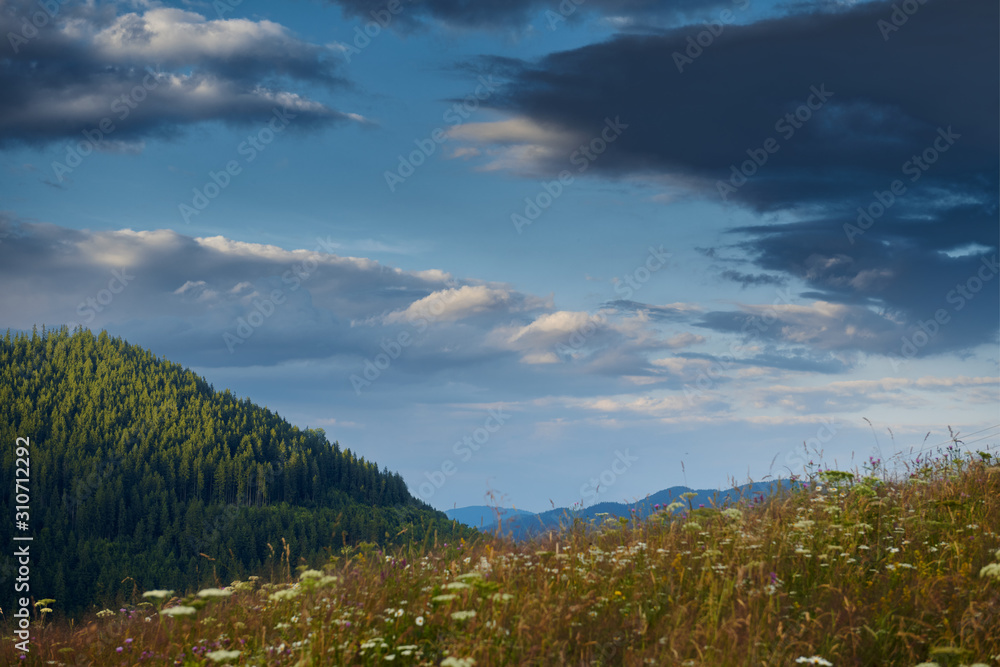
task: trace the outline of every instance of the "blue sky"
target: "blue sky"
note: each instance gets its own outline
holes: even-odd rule
[[[53,13],[21,0],[0,2],[0,282],[0,327],[77,324],[118,335],[195,369],[218,388],[227,387],[404,475],[413,492],[439,508],[483,503],[485,494],[526,509],[635,498],[678,483],[707,488],[801,470],[817,449],[841,468],[947,441],[949,424],[969,436],[970,448],[996,444],[998,411],[997,6],[980,0],[914,2],[901,14],[889,3],[606,0],[456,3],[359,0],[287,3],[65,2]],[[371,22],[395,8],[384,28]]]

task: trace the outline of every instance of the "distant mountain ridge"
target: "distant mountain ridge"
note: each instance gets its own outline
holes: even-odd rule
[[[444,512],[449,519],[456,520],[465,525],[476,528],[495,524],[497,509],[501,510],[501,516],[505,522],[508,517],[525,516],[537,516],[532,512],[510,508],[497,508],[484,505],[451,509]]]
[[[576,519],[589,520],[603,518],[604,513],[610,516],[645,518],[656,511],[656,505],[662,507],[676,501],[693,508],[704,507],[720,507],[742,500],[766,497],[792,488],[795,483],[788,480],[775,480],[767,482],[755,482],[725,490],[698,490],[683,486],[676,486],[661,490],[633,503],[602,502],[583,508],[557,508],[540,513],[536,513],[510,508],[495,508],[487,506],[474,506],[452,509],[444,512],[448,517],[482,532],[494,533],[497,529],[496,515],[499,510],[502,524],[502,534],[511,536],[517,539],[526,539],[571,524]],[[689,500],[680,498],[682,494],[691,492],[697,494]]]

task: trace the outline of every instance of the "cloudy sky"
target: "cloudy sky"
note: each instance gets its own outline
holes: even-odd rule
[[[948,442],[949,424],[975,449],[999,444],[1000,404],[998,221],[998,4],[993,0],[875,1],[785,0],[389,0],[36,2],[0,0],[0,327],[79,325],[110,332],[192,368],[219,388],[227,387],[404,475],[413,493],[442,509],[493,500],[528,509],[637,498],[677,483],[709,488],[801,470],[811,458],[844,468]]]

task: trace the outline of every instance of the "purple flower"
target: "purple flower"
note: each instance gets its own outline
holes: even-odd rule
[[[133,638],[126,638],[125,643],[128,644],[132,643],[133,642]]]
[[[123,647],[120,646],[116,648],[116,652],[120,653],[123,652]]]

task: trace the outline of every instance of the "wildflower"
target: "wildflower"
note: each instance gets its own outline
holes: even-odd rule
[[[109,616],[113,616],[115,612],[109,609],[105,609],[97,613],[97,616],[101,618],[107,617]]]
[[[431,601],[433,602],[440,603],[450,601],[456,599],[458,595],[452,594],[443,594],[436,596],[432,597]]]
[[[185,606],[177,606],[159,611],[160,614],[174,617],[195,615],[196,611],[195,607]]]
[[[441,667],[471,667],[476,664],[474,658],[457,658],[449,656],[442,661]]]
[[[452,582],[445,585],[444,588],[451,590],[455,590],[469,588],[470,586],[463,582]]]
[[[983,567],[980,572],[980,577],[990,577],[1000,579],[1000,563],[992,563]]]
[[[231,651],[227,650],[217,650],[208,653],[204,656],[215,662],[227,662],[230,660],[238,659],[242,651],[234,650]]]
[[[151,598],[162,599],[170,597],[174,592],[174,590],[162,590],[158,589],[144,592],[142,597],[147,598]]]
[[[269,599],[275,601],[287,600],[295,598],[299,592],[294,589],[283,589],[269,595]]]
[[[423,616],[418,616],[415,620],[416,625],[421,626],[423,626],[425,621]]]
[[[313,579],[320,579],[324,576],[323,572],[313,569],[307,569],[299,575],[300,580]]]
[[[198,597],[203,598],[223,598],[231,596],[232,592],[228,590],[216,588],[208,588],[202,590],[197,593]]]
[[[472,610],[467,610],[461,611],[452,612],[451,617],[453,620],[462,621],[470,619],[476,617],[476,611]]]
[[[815,665],[819,665],[825,667],[832,667],[833,663],[830,662],[819,656],[814,656],[810,657],[800,657],[796,659],[796,663],[803,664]]]

